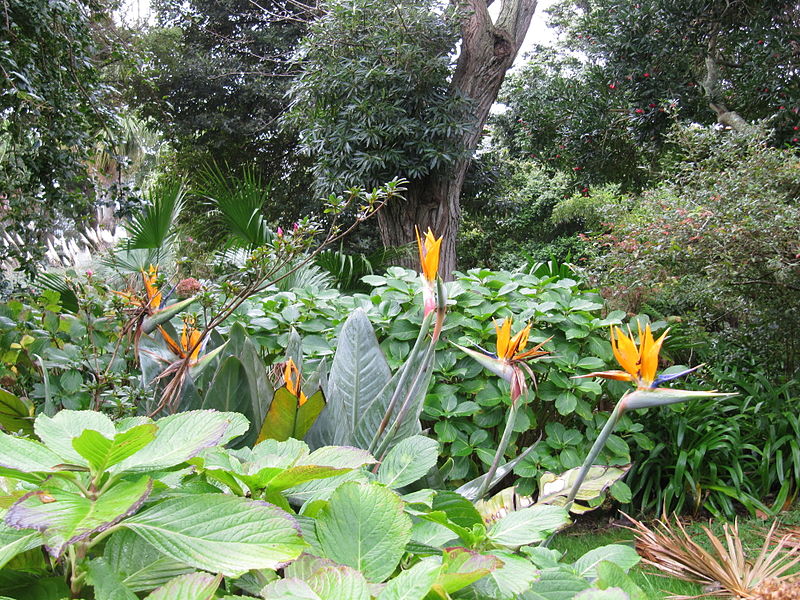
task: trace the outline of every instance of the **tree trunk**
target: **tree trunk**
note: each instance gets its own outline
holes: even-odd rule
[[[393,247],[406,244],[414,240],[414,225],[423,231],[430,227],[437,236],[444,236],[440,253],[440,274],[446,279],[451,279],[456,266],[456,238],[461,218],[460,195],[470,158],[479,143],[491,106],[495,102],[506,73],[512,64],[527,33],[538,0],[503,0],[497,20],[493,22],[487,8],[493,0],[467,0],[461,27],[462,38],[459,57],[452,83],[452,93],[461,93],[472,100],[472,127],[462,140],[465,157],[421,179],[410,182],[405,201],[391,202],[379,212],[379,227],[384,245]],[[416,266],[416,258],[405,261],[405,266]]]

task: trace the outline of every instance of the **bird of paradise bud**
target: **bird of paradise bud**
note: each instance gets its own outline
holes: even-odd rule
[[[424,312],[425,316],[436,309],[436,304],[434,288],[438,275],[438,269],[441,244],[443,237],[436,238],[429,227],[422,241],[419,230],[415,225],[415,230],[422,270],[423,287],[422,285]]]
[[[542,350],[542,346],[552,338],[545,340],[529,350],[525,350],[530,334],[531,324],[528,324],[515,335],[511,336],[512,318],[506,318],[500,325],[495,321],[496,335],[496,354],[482,349],[480,352],[457,345],[462,350],[471,356],[484,367],[509,382],[510,388],[511,406],[501,438],[490,468],[484,477],[476,496],[481,499],[494,484],[495,475],[509,442],[520,404],[519,398],[527,394],[525,369],[535,383],[535,376],[526,361],[546,355],[548,351]]]
[[[511,398],[513,402],[527,391],[525,372],[535,381],[534,374],[526,362],[550,353],[542,348],[552,337],[538,344],[529,350],[525,350],[530,335],[531,323],[527,325],[513,336],[511,334],[513,320],[507,317],[500,325],[495,321],[496,337],[496,354],[482,349],[479,352],[456,344],[460,349],[468,354],[487,369],[509,382],[511,390]]]
[[[283,375],[284,385],[276,391],[260,430],[256,443],[269,439],[280,441],[285,441],[290,438],[300,439],[304,437],[326,405],[322,391],[318,390],[308,398],[301,388],[301,375],[298,368],[290,357],[285,363]]]
[[[643,332],[639,324],[639,346],[634,341],[630,329],[626,336],[619,327],[611,327],[611,345],[613,353],[617,361],[624,370],[615,370],[596,372],[574,377],[576,378],[597,377],[616,380],[634,382],[638,391],[654,390],[663,383],[686,375],[700,368],[702,365],[676,373],[656,376],[661,348],[669,330],[666,331],[655,341],[648,323]]]

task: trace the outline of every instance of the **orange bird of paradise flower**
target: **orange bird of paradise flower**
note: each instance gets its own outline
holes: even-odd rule
[[[511,331],[513,322],[511,318],[506,318],[499,324],[495,321],[496,337],[496,353],[492,353],[479,347],[481,352],[456,345],[489,370],[509,382],[511,389],[512,402],[527,391],[527,387],[522,367],[526,370],[528,374],[535,381],[533,372],[526,362],[550,353],[542,348],[552,337],[525,351],[531,330],[531,324],[528,324],[516,334],[512,336]]]
[[[192,318],[185,318],[180,337],[180,343],[178,343],[168,334],[164,328],[159,326],[158,329],[167,344],[173,353],[182,359],[189,358],[191,364],[195,364],[198,360],[202,345],[201,340],[201,333],[195,326],[195,320]]]
[[[639,346],[634,341],[629,328],[628,336],[618,327],[611,327],[611,344],[613,353],[617,361],[623,370],[615,370],[596,372],[574,377],[576,378],[597,377],[615,380],[635,382],[637,390],[653,390],[663,383],[686,375],[700,368],[702,365],[677,373],[656,376],[661,348],[669,330],[665,331],[658,339],[654,339],[649,323],[643,331],[639,325]]]
[[[436,308],[436,303],[434,293],[434,287],[438,273],[439,260],[442,237],[436,238],[429,227],[424,236],[424,242],[420,235],[419,229],[415,226],[415,230],[422,270],[423,284],[423,295],[424,313],[426,316]]]

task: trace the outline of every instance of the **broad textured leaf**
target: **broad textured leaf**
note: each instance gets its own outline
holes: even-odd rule
[[[539,579],[531,584],[530,590],[521,597],[526,600],[571,600],[580,592],[591,587],[586,579],[579,577],[568,569],[562,567],[554,569],[545,569],[541,571]]]
[[[350,567],[337,564],[329,560],[309,556],[305,556],[288,566],[285,573],[287,578],[303,580],[321,600],[370,600],[370,595],[367,582],[363,574]]]
[[[222,573],[227,576],[237,576],[251,569],[276,568],[300,555],[305,545],[300,537],[297,524],[287,513],[267,503],[216,494],[200,494],[200,495],[168,499],[126,520],[124,524],[160,551],[175,560],[205,570]]]
[[[628,594],[620,588],[610,588],[603,590],[593,588],[585,590],[574,596],[574,600],[631,600]]]
[[[211,600],[215,597],[215,593],[218,588],[221,581],[221,576],[216,576],[205,573],[190,573],[175,578],[170,581],[147,596],[145,600]]]
[[[123,584],[133,592],[149,591],[158,587],[178,576],[193,571],[193,568],[165,556],[132,531],[125,529],[113,533],[106,543],[103,552],[103,557],[113,570],[121,575]]]
[[[348,482],[340,486],[332,495],[328,504],[317,515],[316,530],[320,545],[328,558],[361,571],[370,582],[384,581],[394,570],[402,557],[406,543],[410,540],[411,524],[410,518],[404,513],[402,503],[397,495],[382,486]]]
[[[424,477],[427,472],[437,464],[439,450],[439,445],[435,440],[422,436],[413,436],[403,440],[388,452],[378,471],[378,480],[389,487],[398,488],[408,485]]]
[[[340,445],[354,444],[353,432],[371,405],[391,379],[391,372],[379,345],[372,326],[362,309],[356,309],[345,322],[339,334],[336,353],[333,360],[328,380],[328,411],[335,425],[333,444]],[[366,447],[368,444],[355,444]]]
[[[539,578],[539,571],[527,560],[511,553],[498,551],[493,553],[504,565],[492,571],[484,577],[475,582],[472,586],[481,596],[499,600],[505,600],[509,598],[515,598],[529,589],[532,582]]]
[[[33,530],[12,528],[7,526],[3,520],[0,524],[0,570],[10,560],[18,554],[39,546],[43,544],[43,540],[39,531]]]
[[[44,414],[40,414],[37,418],[34,426],[36,434],[49,449],[63,458],[61,462],[88,465],[87,461],[72,447],[72,440],[88,429],[96,431],[108,439],[113,439],[116,433],[113,422],[104,414],[97,411],[82,411],[62,410],[51,418]]]
[[[297,578],[287,578],[267,584],[259,595],[265,600],[323,600],[311,588],[307,582]]]
[[[443,566],[435,561],[421,561],[410,569],[403,571],[396,577],[390,580],[382,591],[377,595],[377,600],[423,600],[437,579]]]
[[[550,534],[568,524],[570,520],[566,510],[556,506],[538,505],[511,512],[493,525],[488,532],[489,538],[496,544],[513,548],[542,541],[547,538]]]
[[[299,459],[297,465],[314,465],[353,469],[377,462],[373,456],[367,451],[360,448],[344,446],[324,446]]]
[[[450,548],[443,551],[443,564],[442,569],[435,584],[448,593],[453,593],[477,581],[503,566],[503,562],[494,555],[484,555],[474,551],[461,548]]]
[[[198,410],[168,416],[157,421],[158,430],[154,440],[143,449],[113,467],[113,472],[132,471],[140,471],[164,469],[180,464],[195,456],[205,448],[226,443],[233,438],[246,432],[249,426],[245,418],[236,413],[226,413],[207,410]]]
[[[613,588],[619,588],[626,592],[631,600],[647,600],[647,595],[641,588],[637,586],[625,571],[619,566],[611,562],[605,561],[601,561],[596,567],[597,575],[596,586],[604,589]]]
[[[154,423],[135,426],[114,436],[113,440],[106,437],[94,430],[87,429],[79,436],[72,440],[73,447],[88,463],[93,472],[103,472],[109,467],[122,461],[142,449],[154,439],[158,428]]]
[[[272,491],[282,491],[296,486],[302,483],[309,481],[328,478],[349,472],[352,469],[342,469],[324,466],[300,465],[280,472],[269,480],[264,487]]]
[[[95,600],[138,600],[137,596],[124,584],[120,575],[116,570],[111,567],[105,559],[101,557],[90,561],[88,567],[88,578],[94,589]]]
[[[592,579],[597,578],[597,567],[600,562],[604,561],[611,562],[627,572],[631,568],[640,562],[640,557],[632,547],[619,544],[612,544],[600,547],[589,551],[579,558],[572,566],[580,576],[585,578]]]
[[[0,388],[0,427],[4,430],[12,433],[21,432],[25,435],[30,436],[34,433],[33,422],[35,407],[29,400],[21,398],[11,393],[4,389]]]
[[[152,480],[148,477],[143,477],[135,481],[121,481],[93,501],[80,495],[60,489],[51,489],[46,492],[50,497],[45,502],[37,491],[25,495],[11,507],[6,515],[6,523],[11,527],[37,530],[42,532],[46,548],[52,556],[59,557],[68,546],[106,529],[136,511],[143,503],[152,490]]]
[[[16,437],[0,432],[0,466],[25,473],[52,473],[53,467],[64,462],[62,458],[40,443],[35,441]]]

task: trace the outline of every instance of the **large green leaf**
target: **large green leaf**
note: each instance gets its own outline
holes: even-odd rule
[[[378,472],[378,480],[389,487],[398,488],[408,485],[424,477],[427,472],[436,465],[439,453],[439,445],[435,440],[422,436],[413,436],[403,440],[391,449],[383,460]]]
[[[10,560],[18,554],[39,546],[44,542],[39,531],[26,529],[19,529],[8,527],[3,520],[0,524],[0,570]]]
[[[594,588],[585,590],[575,595],[573,600],[631,600],[630,597],[623,589],[614,587],[603,590]]]
[[[16,437],[0,432],[0,466],[25,473],[52,473],[54,467],[63,462],[63,459],[42,444],[28,439]]]
[[[596,586],[602,589],[615,588],[620,588],[628,594],[630,600],[647,600],[648,596],[640,587],[636,585],[626,571],[616,564],[606,561],[602,561],[596,566],[597,575]]]
[[[445,549],[443,553],[442,569],[435,584],[447,593],[453,593],[475,582],[503,566],[503,561],[492,555],[484,555],[474,551],[456,547]]]
[[[88,463],[93,472],[99,473],[131,456],[143,448],[154,439],[158,428],[153,422],[136,426],[115,435],[113,439],[109,439],[95,430],[87,429],[79,436],[72,440],[73,447]]]
[[[336,564],[329,560],[308,556],[304,556],[286,568],[285,573],[287,579],[304,582],[320,600],[369,600],[370,596],[367,582],[363,574],[350,567]],[[302,588],[298,585],[298,591]]]
[[[420,562],[389,581],[386,586],[377,596],[377,600],[423,600],[437,579],[443,566],[436,561],[429,560]]]
[[[215,593],[221,581],[221,575],[215,576],[206,573],[191,573],[179,576],[171,580],[147,596],[145,600],[211,600],[215,597]]]
[[[3,430],[14,433],[21,432],[25,435],[29,436],[33,436],[33,420],[35,408],[33,404],[28,400],[17,396],[0,387],[0,426]]]
[[[539,578],[539,571],[527,560],[509,552],[498,551],[493,553],[504,565],[492,571],[484,577],[472,584],[471,588],[477,591],[479,597],[500,600],[515,598],[529,589],[532,582]]]
[[[587,580],[578,576],[567,568],[561,567],[541,570],[539,579],[531,584],[529,591],[523,594],[522,599],[527,600],[571,600],[580,592],[589,588],[590,584]]]
[[[332,495],[328,504],[317,515],[316,530],[320,545],[327,558],[360,570],[370,582],[384,581],[394,571],[403,555],[406,543],[410,540],[411,526],[410,518],[403,512],[403,505],[398,496],[380,485],[349,482],[341,485]]]
[[[217,494],[201,494],[168,499],[126,520],[124,525],[139,535],[161,552],[175,560],[198,568],[231,576],[238,576],[251,569],[274,568],[299,556],[305,545],[298,532],[297,525],[287,513],[267,503]]]
[[[154,440],[141,450],[114,466],[111,470],[115,472],[132,471],[142,471],[164,469],[180,464],[195,456],[204,448],[226,443],[233,438],[246,432],[249,426],[245,418],[237,413],[228,413],[209,410],[196,410],[168,416],[157,421],[158,429]]]
[[[108,540],[103,550],[103,558],[112,569],[120,575],[123,584],[133,592],[149,591],[158,587],[178,576],[192,571],[192,568],[161,553],[139,536],[126,528],[115,532]]]
[[[539,445],[539,439],[536,442],[528,447],[516,457],[510,461],[498,467],[490,483],[487,488],[487,492],[496,485],[519,463]],[[460,486],[455,491],[470,500],[478,500],[478,493],[482,487],[484,481],[488,476],[488,472]]]
[[[641,560],[638,554],[632,547],[619,544],[610,544],[590,550],[578,559],[573,565],[573,567],[579,576],[589,579],[593,579],[597,577],[597,568],[598,564],[604,561],[613,563],[622,569],[626,572]]]
[[[511,512],[495,523],[488,531],[488,537],[497,545],[514,548],[543,541],[551,534],[569,523],[570,519],[565,509],[557,506],[538,505]]]
[[[61,456],[63,462],[87,466],[89,462],[73,448],[72,441],[88,429],[96,431],[107,438],[113,440],[116,432],[113,422],[105,414],[95,411],[82,411],[62,410],[51,418],[44,414],[40,414],[35,421],[35,433],[49,449]]]
[[[434,360],[433,346],[423,345],[417,352],[413,352],[381,391],[376,399],[367,409],[354,432],[355,443],[367,447],[371,441],[391,403],[393,395],[398,399],[385,431],[381,437],[381,447],[390,448],[402,440],[421,432],[420,416],[432,375]],[[405,411],[401,416],[402,406],[406,406]]]
[[[46,548],[53,557],[59,557],[68,546],[106,529],[133,513],[142,505],[152,489],[152,480],[146,476],[134,481],[120,481],[94,500],[62,489],[48,489],[46,494],[36,491],[26,494],[11,507],[6,515],[6,522],[9,526],[22,529],[35,529],[42,532]]]
[[[102,557],[91,560],[88,566],[88,579],[94,588],[94,595],[96,600],[138,600],[137,596],[124,584],[119,573],[114,569]]]
[[[334,444],[368,446],[370,442],[357,444],[352,436],[360,421],[383,389],[391,379],[391,373],[372,326],[363,310],[359,308],[352,313],[343,326],[338,337],[337,348],[328,379],[328,410],[324,412],[328,418],[332,418],[335,426]]]

